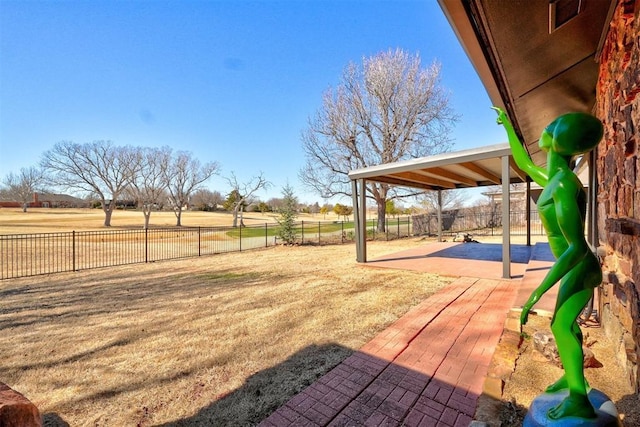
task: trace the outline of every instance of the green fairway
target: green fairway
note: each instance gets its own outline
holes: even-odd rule
[[[352,231],[355,227],[353,221],[337,222],[326,222],[304,221],[295,225],[295,232],[297,235],[312,234],[323,234],[334,233],[340,231]],[[277,236],[280,228],[278,225],[270,224],[266,224],[263,226],[256,226],[240,227],[232,229],[227,232],[227,236],[232,238],[265,237],[270,237]],[[392,229],[399,226],[407,226],[408,220],[405,218],[401,219],[391,219],[387,220],[387,228]],[[377,224],[377,220],[367,220],[367,229],[375,228]]]

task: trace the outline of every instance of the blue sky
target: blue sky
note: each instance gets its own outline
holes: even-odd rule
[[[300,136],[309,119],[320,108],[323,91],[337,84],[343,69],[350,61],[360,63],[364,57],[397,47],[421,56],[425,68],[435,59],[442,63],[441,83],[451,94],[451,106],[462,116],[453,132],[454,151],[503,142],[505,133],[496,123],[489,98],[436,1],[329,0],[250,1],[238,0],[200,1],[20,1],[0,0],[0,177],[38,163],[41,154],[63,139],[80,143],[111,139],[116,145],[165,146],[190,151],[202,161],[218,161],[223,177],[233,172],[243,182],[262,171],[274,187],[257,195],[263,200],[280,196],[283,185],[291,184],[301,202],[322,202],[319,196],[309,192],[298,182],[298,172],[305,162]],[[207,186],[224,194],[230,190],[222,177],[214,177]]]

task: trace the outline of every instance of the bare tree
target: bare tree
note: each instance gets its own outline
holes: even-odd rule
[[[143,228],[148,229],[152,210],[156,208],[162,203],[162,199],[167,196],[167,183],[165,177],[171,161],[171,150],[168,146],[161,148],[139,148],[137,160],[139,162],[138,173],[133,177],[130,189],[133,198],[141,208],[144,216],[144,223]]]
[[[6,194],[11,198],[21,203],[23,212],[27,212],[29,203],[34,200],[34,194],[43,180],[43,170],[32,166],[27,168],[21,168],[18,174],[10,173],[6,176],[3,182],[6,188]]]
[[[351,195],[351,188],[348,172],[355,169],[438,153],[449,150],[450,144],[450,128],[457,119],[449,104],[448,95],[440,85],[440,65],[435,62],[427,69],[423,69],[418,55],[412,56],[399,49],[394,51],[389,51],[364,59],[361,68],[351,62],[344,71],[341,82],[337,88],[326,92],[323,97],[323,105],[301,136],[306,156],[306,164],[300,172],[300,180],[324,198],[338,195]],[[386,200],[416,193],[392,188],[387,184],[369,183],[367,187],[367,195],[376,201],[378,214],[378,231],[384,231]]]
[[[453,209],[462,207],[465,195],[465,191],[461,189],[457,189],[455,190],[441,190],[439,196],[438,191],[426,191],[418,197],[420,204],[429,211],[441,211],[451,207]]]
[[[236,197],[233,200],[232,213],[233,211],[233,227],[238,227],[238,218],[241,208],[245,204],[250,204],[256,192],[261,189],[268,189],[272,184],[265,179],[262,172],[258,175],[253,177],[247,182],[241,183],[238,180],[235,173],[231,172],[231,175],[226,179]],[[240,219],[240,227],[245,226]]]
[[[69,141],[62,141],[44,153],[41,164],[52,184],[65,188],[77,190],[96,195],[100,201],[103,210],[105,214],[104,226],[111,227],[111,217],[118,198],[129,185],[137,172],[136,168],[139,164],[136,157],[136,150],[129,147],[114,146],[111,141],[95,141],[91,143],[80,144]]]
[[[220,192],[216,191],[212,191],[206,188],[202,188],[195,191],[191,199],[192,205],[198,209],[203,211],[216,210],[217,206],[222,204],[224,202],[224,198]]]
[[[192,194],[202,186],[202,184],[214,175],[218,173],[219,167],[218,162],[211,162],[203,164],[189,152],[180,151],[174,156],[165,172],[165,180],[169,195],[170,202],[173,207],[177,219],[176,226],[181,226],[181,216],[183,208],[189,204],[189,199]]]
[[[268,199],[267,203],[271,208],[272,210],[276,212],[280,210],[280,209],[283,205],[284,201],[282,198],[275,197]]]

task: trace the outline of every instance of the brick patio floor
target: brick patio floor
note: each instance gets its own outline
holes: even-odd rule
[[[328,373],[290,400],[261,423],[261,427],[304,426],[446,426],[467,427],[472,419],[495,348],[502,333],[507,313],[512,306],[518,290],[519,281],[461,277],[413,309]]]

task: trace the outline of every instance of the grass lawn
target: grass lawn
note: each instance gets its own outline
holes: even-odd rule
[[[0,208],[0,234],[42,233],[67,231],[104,230],[104,212],[100,209],[77,209],[29,208],[26,213],[16,208]],[[232,214],[227,212],[182,211],[182,225],[186,227],[203,227],[232,226],[233,218]],[[142,212],[134,210],[116,210],[112,217],[112,228],[142,228],[144,221]],[[276,223],[277,214],[249,212],[242,215],[245,225],[263,225],[267,222],[272,228]],[[150,219],[150,227],[171,227],[176,225],[176,215],[171,211],[152,212]],[[300,214],[297,220],[311,221],[316,223],[320,221],[336,221],[340,219],[334,214],[320,215]]]
[[[411,308],[448,283],[450,279],[422,273],[376,269],[355,264],[355,245],[350,245],[283,247],[183,260],[0,281],[0,380],[29,397],[40,409],[48,426],[62,420],[72,426],[231,425],[254,425]],[[424,244],[412,238],[398,241],[367,243],[370,258]]]

